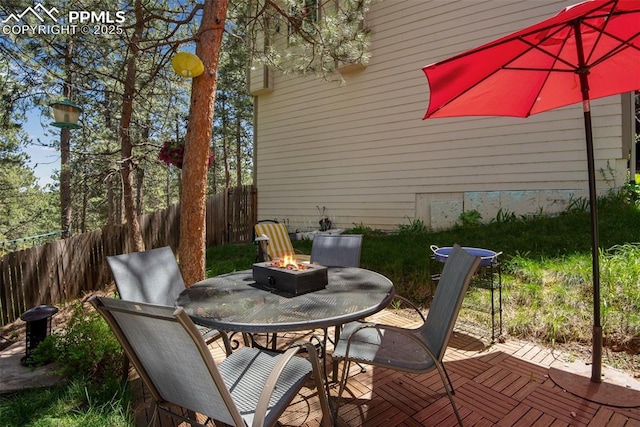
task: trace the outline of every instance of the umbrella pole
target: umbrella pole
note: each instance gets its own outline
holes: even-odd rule
[[[593,318],[592,345],[592,367],[591,382],[602,383],[602,345],[603,339],[600,318],[600,284],[599,261],[599,242],[598,221],[594,150],[590,108],[588,75],[590,70],[586,65],[580,27],[581,21],[577,19],[572,22],[575,36],[578,62],[579,66],[576,71],[579,77],[583,103],[584,123],[586,138],[589,190],[591,234],[592,260],[593,298]]]
[[[599,240],[596,183],[595,176],[594,151],[592,133],[591,114],[588,106],[589,102],[586,100],[584,115],[586,138],[589,184],[590,215],[591,231],[592,261],[593,295],[593,311],[594,315],[593,324],[593,329],[592,370],[591,381],[601,383],[602,347],[603,336],[600,320],[600,284],[599,261]]]

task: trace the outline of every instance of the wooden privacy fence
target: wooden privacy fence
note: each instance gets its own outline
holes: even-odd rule
[[[6,254],[0,258],[0,324],[3,326],[15,320],[28,309],[42,304],[53,305],[78,298],[89,292],[102,289],[113,281],[105,261],[106,256],[130,252],[128,229],[123,225],[113,226],[105,226],[96,231],[75,235],[69,238]],[[208,247],[229,243],[243,243],[252,241],[252,228],[256,221],[257,192],[254,186],[240,186],[209,197],[206,210],[206,242]],[[173,205],[167,209],[139,216],[139,218],[146,249],[170,245],[176,251],[179,241],[179,205]]]

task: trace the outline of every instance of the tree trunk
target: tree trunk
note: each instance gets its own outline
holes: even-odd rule
[[[60,174],[60,193],[61,215],[61,220],[62,238],[68,238],[71,234],[72,211],[71,198],[71,181],[70,158],[70,129],[66,128],[62,128],[60,134],[61,169]]]
[[[193,79],[192,86],[189,119],[185,141],[185,150],[182,175],[183,183],[180,208],[180,234],[179,255],[182,274],[187,287],[205,278],[206,212],[206,183],[209,152],[211,141],[217,79],[217,73],[225,21],[229,0],[205,0],[201,24],[196,45],[196,53],[204,63],[205,73]]]
[[[236,141],[236,186],[239,187],[242,185],[242,138],[241,134],[242,130],[240,118],[236,118],[236,136],[235,134]]]
[[[120,200],[120,191],[115,191],[115,183],[114,185],[115,178],[113,174],[110,174],[107,178],[106,182],[107,188],[107,224],[112,226],[122,223],[119,221],[117,221],[118,217],[118,212],[117,205]],[[116,197],[119,199],[116,202]]]
[[[70,132],[70,128],[62,128],[60,132],[60,147],[61,159],[60,182],[60,198],[62,238],[67,238],[71,235],[72,215],[71,185]],[[63,96],[68,99],[71,99],[72,91],[72,60],[73,46],[70,37],[67,41],[65,55],[64,59],[65,63],[66,78],[63,84]]]
[[[121,145],[121,170],[125,211],[125,216],[129,230],[130,242],[130,250],[134,252],[141,251],[145,249],[140,226],[136,213],[134,190],[132,147],[130,127],[133,113],[133,100],[135,93],[136,64],[140,41],[144,26],[141,0],[136,0],[135,5],[136,22],[134,26],[134,33],[128,47],[130,51],[127,63],[127,69],[124,87],[122,114],[119,130]]]
[[[225,189],[230,188],[230,179],[229,156],[229,147],[227,135],[228,131],[227,126],[227,120],[228,114],[226,108],[226,102],[223,102],[222,115],[221,119],[222,125],[222,131],[223,157],[224,173],[225,181],[224,185]]]
[[[82,181],[82,200],[80,222],[80,233],[87,233],[87,210],[89,202],[89,187],[87,183],[87,172],[83,169],[82,176],[84,177]]]
[[[143,168],[138,167],[134,170],[136,170],[136,192],[137,190],[136,199],[136,213],[138,217],[143,214],[144,190],[144,182],[145,172]]]

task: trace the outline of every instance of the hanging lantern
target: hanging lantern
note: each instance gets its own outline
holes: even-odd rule
[[[66,99],[49,104],[53,108],[54,122],[52,125],[60,128],[75,129],[83,128],[78,123],[79,115],[82,110],[80,106]]]
[[[172,59],[172,63],[174,71],[181,76],[189,78],[200,76],[204,71],[204,65],[198,56],[192,53],[181,51],[176,54]]]

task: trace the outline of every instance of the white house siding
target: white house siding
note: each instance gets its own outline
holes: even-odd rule
[[[375,3],[367,16],[367,25],[372,31],[371,59],[367,68],[344,76],[346,84],[322,81],[311,77],[287,76],[273,72],[272,92],[265,91],[257,98],[256,145],[256,177],[259,219],[288,219],[290,226],[304,231],[318,228],[319,210],[325,208],[335,227],[347,228],[359,223],[373,228],[392,229],[417,217],[435,228],[451,225],[463,210],[477,209],[486,221],[495,218],[499,209],[518,214],[561,211],[571,197],[586,197],[587,181],[583,115],[580,106],[567,107],[524,119],[481,117],[421,120],[428,106],[429,88],[421,68],[549,17],[575,1],[527,0],[519,1],[497,0],[428,1],[422,0],[386,0]],[[621,99],[617,96],[592,102],[596,168],[614,172],[606,181],[598,172],[600,193],[623,182],[626,165],[621,142]]]

